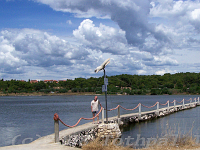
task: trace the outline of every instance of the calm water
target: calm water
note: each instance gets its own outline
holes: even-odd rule
[[[0,146],[6,146],[16,144],[28,143],[42,136],[54,133],[54,122],[53,117],[54,113],[58,113],[60,118],[67,124],[74,125],[80,117],[92,117],[90,103],[94,96],[27,96],[11,97],[0,97]],[[133,125],[126,128],[124,128],[122,138],[126,138],[129,136],[136,139],[137,138],[137,134],[145,138],[160,136],[164,135],[167,128],[173,129],[177,132],[186,133],[193,128],[192,132],[196,135],[200,135],[199,131],[200,115],[200,107],[196,107],[196,108],[184,111],[179,112],[156,120]],[[183,98],[187,100],[190,98],[196,98],[199,96],[191,95],[183,95],[179,96],[175,95],[155,96],[112,96],[108,95],[108,109],[115,107],[119,104],[127,108],[134,108],[139,103],[149,106],[153,105],[158,101],[161,103],[166,103],[167,100],[173,101],[175,99],[180,102]],[[105,108],[105,96],[99,96],[99,100]],[[126,111],[121,109],[121,114],[131,113],[138,112],[138,109],[131,111]],[[109,112],[108,117],[117,116],[117,110]],[[60,124],[60,130],[66,129],[66,127]],[[89,121],[82,120],[80,123],[81,125]],[[142,107],[142,111],[151,110],[146,108]],[[155,107],[151,109],[157,109]]]

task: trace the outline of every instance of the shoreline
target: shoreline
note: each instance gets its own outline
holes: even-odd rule
[[[67,96],[82,95],[105,95],[103,94],[97,94],[93,92],[82,92],[74,93],[70,92],[66,93],[46,93],[38,92],[35,92],[31,93],[9,93],[5,94],[1,93],[0,96],[3,96],[1,97],[6,96],[4,97],[9,96]],[[182,93],[177,93],[175,94],[169,94],[172,95],[200,95],[200,94],[196,94],[192,93],[194,94]],[[110,95],[115,95],[122,96],[127,94],[107,94]],[[152,95],[150,94],[145,94],[150,96]],[[161,94],[164,95],[170,95],[168,94]]]
[[[16,93],[12,93],[2,94],[1,92],[0,96],[61,96],[68,95],[66,96],[81,95],[100,95],[102,94],[97,94],[90,92],[92,93],[87,92],[83,93],[47,93],[49,94],[38,92],[39,93],[35,92],[33,93],[18,93],[14,94]]]

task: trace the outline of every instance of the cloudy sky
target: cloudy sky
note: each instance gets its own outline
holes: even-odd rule
[[[151,75],[155,74],[162,75],[166,73],[191,72],[195,72],[199,73],[200,67],[200,0],[186,0],[182,1],[172,0],[77,0],[0,0],[0,77],[6,80],[13,79],[21,80],[36,79],[53,79],[57,80],[68,79],[73,79],[79,77],[87,78],[92,77],[99,77],[104,74],[101,70],[98,74],[94,73],[95,68],[105,61],[105,59],[110,58],[111,62],[106,68],[106,74],[109,76],[113,75],[126,74]]]

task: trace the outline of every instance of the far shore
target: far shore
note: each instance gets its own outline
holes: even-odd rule
[[[60,93],[46,93],[38,92],[35,92],[31,93],[9,93],[3,94],[5,93],[0,93],[0,96],[62,96],[66,95],[66,96],[81,95],[105,95],[103,94],[97,94],[94,92],[80,92],[72,93],[74,92]],[[198,95],[200,94],[196,94],[180,93],[175,93],[170,95]],[[110,95],[127,95],[125,94],[107,94]],[[145,95],[151,95],[149,94],[151,93],[147,94]],[[167,94],[162,94],[165,95],[169,95]]]
[[[35,92],[31,93],[5,93],[7,94],[1,93],[0,96],[55,96],[70,95],[68,96],[73,95],[99,95],[101,94],[97,94],[93,92],[80,92],[74,93],[70,92],[64,93],[46,93],[38,92]]]

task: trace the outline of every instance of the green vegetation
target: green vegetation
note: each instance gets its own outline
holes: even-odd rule
[[[108,94],[117,94],[140,95],[144,95],[148,94],[152,95],[173,94],[200,94],[200,73],[192,73],[186,72],[188,73],[183,73],[171,74],[167,73],[162,76],[160,75],[131,75],[125,74],[107,77],[109,82],[108,89]],[[98,94],[102,94],[102,86],[104,83],[103,77],[95,78],[92,77],[87,79],[83,78],[76,78],[73,80],[69,79],[65,81],[61,81],[57,83],[55,82],[50,83],[50,82],[44,83],[46,82],[41,81],[37,83],[31,83],[30,80],[28,82],[15,80],[5,81],[2,79],[0,82],[0,92],[4,94],[15,93],[31,93],[35,92],[50,93],[73,93],[88,92],[92,92]]]

